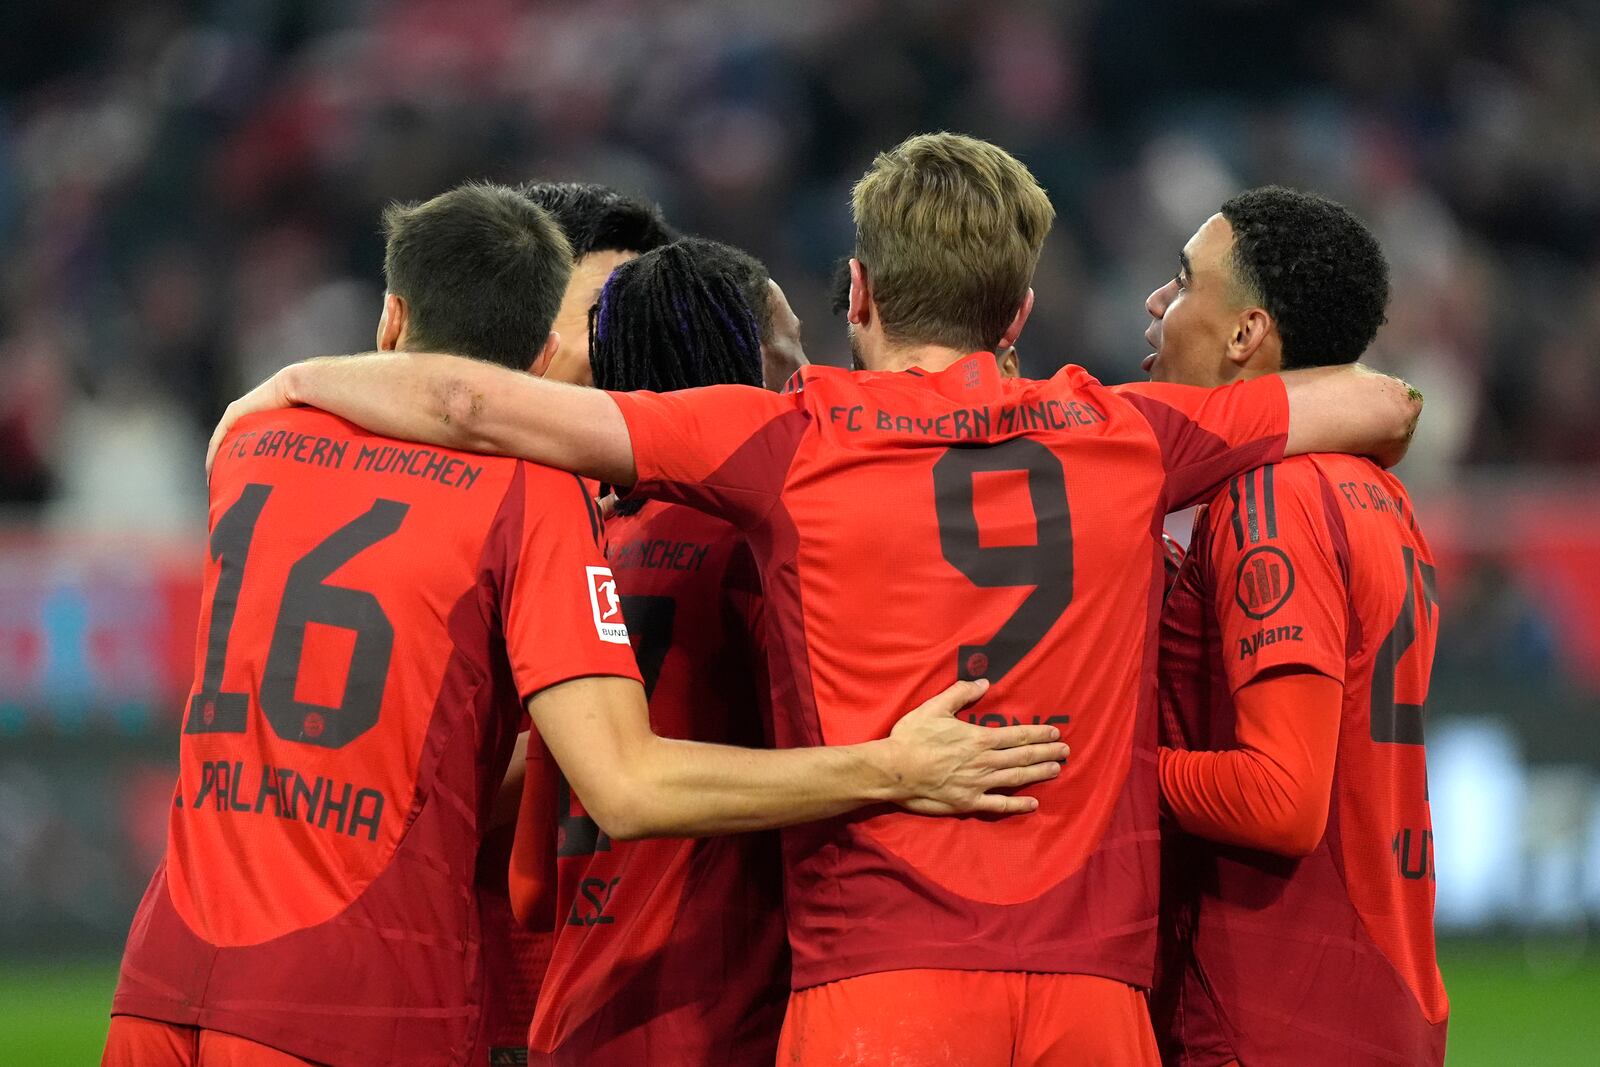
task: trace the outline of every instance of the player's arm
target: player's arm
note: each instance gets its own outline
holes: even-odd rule
[[[774,828],[839,815],[867,805],[892,803],[922,814],[1015,814],[1035,810],[1036,798],[995,793],[1055,778],[1068,749],[1052,726],[979,727],[956,718],[955,713],[981,695],[987,683],[958,683],[902,717],[886,739],[853,745],[777,750],[755,750],[662,738],[651,732],[642,688],[635,680],[586,676],[547,688],[527,701],[536,726],[591,816],[611,838],[690,837]]]
[[[547,931],[554,929],[556,921],[556,875],[558,824],[557,802],[558,791],[564,787],[548,750],[531,728],[519,736],[519,755],[512,762],[522,792],[513,801],[516,838],[511,854],[508,876],[513,913],[521,925],[530,930]]]
[[[455,356],[406,353],[371,353],[363,355],[319,358],[286,367],[228,407],[212,438],[207,460],[208,471],[223,437],[238,419],[252,413],[299,405],[318,407],[381,435],[451,448],[520,457],[616,485],[631,486],[635,480],[634,457],[626,425],[614,401],[603,391],[549,381],[483,362]]]
[[[1215,626],[1209,629],[1218,643],[1203,652],[1218,659],[1234,700],[1235,746],[1226,751],[1198,752],[1162,749],[1158,774],[1165,806],[1184,829],[1209,839],[1291,855],[1305,855],[1316,847],[1326,826],[1343,704],[1348,630],[1348,584],[1341,526],[1327,486],[1313,464],[1299,463],[1259,468],[1234,479],[1203,516],[1209,528],[1194,577],[1206,593]]]
[[[1276,463],[1287,455],[1309,452],[1341,452],[1370,455],[1388,465],[1402,458],[1421,410],[1421,396],[1403,381],[1354,365],[1293,370],[1214,389],[1143,381],[1111,389],[1143,414],[1160,444],[1167,475],[1167,507],[1173,511],[1205,500],[1227,479],[1258,465]]]
[[[514,823],[520,806],[524,783],[527,777],[527,758],[531,731],[523,730],[517,736],[506,772],[499,787],[491,810],[490,827],[497,827]]]
[[[1389,468],[1404,458],[1423,406],[1422,394],[1402,380],[1372,370],[1359,364],[1291,370],[1280,375],[1288,398],[1289,426],[1284,455],[1318,452],[1337,452],[1369,456]]]
[[[1329,808],[1343,698],[1342,683],[1312,670],[1294,670],[1257,679],[1235,693],[1236,747],[1225,751],[1187,751],[1163,747],[1159,754],[1159,776],[1162,800],[1167,811],[1185,831],[1211,840],[1292,856],[1310,855],[1323,837]]]

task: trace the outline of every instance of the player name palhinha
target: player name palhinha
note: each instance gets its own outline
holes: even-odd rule
[[[357,787],[352,783],[307,776],[291,768],[267,765],[247,768],[243,761],[212,760],[202,762],[200,787],[190,806],[193,810],[208,807],[220,813],[262,815],[299,821],[328,832],[353,836],[363,834],[375,842],[385,804],[383,794],[375,789]],[[175,806],[185,806],[182,796],[175,798]]]
[[[1047,399],[1031,403],[1006,404],[993,407],[960,409],[935,416],[902,414],[881,408],[868,409],[865,405],[841,405],[828,408],[829,422],[845,432],[858,433],[868,429],[949,440],[983,440],[992,436],[1049,429],[1063,431],[1107,422],[1105,415],[1088,402]]]
[[[471,489],[483,472],[483,467],[428,447],[378,444],[372,445],[282,429],[243,432],[229,442],[225,454],[235,457],[277,458],[312,466],[369,473],[402,475],[430,480],[449,487]]]

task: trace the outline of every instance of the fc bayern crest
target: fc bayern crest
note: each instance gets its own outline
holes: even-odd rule
[[[1262,546],[1252,550],[1242,558],[1237,569],[1235,598],[1240,608],[1252,619],[1263,620],[1278,611],[1290,598],[1294,590],[1295,578],[1292,565],[1287,555],[1276,547]]]

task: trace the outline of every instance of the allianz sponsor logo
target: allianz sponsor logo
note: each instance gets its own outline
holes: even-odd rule
[[[1239,639],[1239,659],[1244,659],[1257,654],[1262,648],[1287,641],[1301,642],[1303,638],[1303,627],[1298,625],[1286,625],[1261,629],[1251,636]]]

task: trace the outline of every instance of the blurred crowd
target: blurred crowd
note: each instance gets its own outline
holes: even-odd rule
[[[1025,374],[1044,376],[1070,360],[1116,382],[1139,375],[1146,295],[1172,275],[1182,242],[1232,192],[1269,181],[1312,189],[1348,203],[1376,229],[1393,267],[1393,301],[1371,361],[1413,379],[1429,397],[1420,437],[1401,472],[1426,506],[1432,487],[1520,485],[1526,478],[1457,477],[1467,467],[1600,473],[1600,8],[1593,0],[255,0],[4,0],[0,19],[0,529],[178,533],[185,547],[204,531],[203,438],[228,399],[291,359],[371,347],[382,298],[380,212],[388,201],[424,199],[466,178],[592,180],[655,198],[678,227],[741,245],[765,259],[799,311],[812,360],[843,362],[843,325],[828,310],[831,269],[851,248],[848,190],[876,153],[915,131],[948,128],[991,138],[1024,158],[1051,193],[1060,217],[1037,274],[1038,305],[1020,346]],[[1600,915],[1600,763],[1593,669],[1572,682],[1576,632],[1595,523],[1466,488],[1452,495],[1462,514],[1429,529],[1472,553],[1448,568],[1450,607],[1430,704],[1462,718],[1436,746],[1441,843],[1497,842],[1481,877],[1444,880],[1443,923],[1485,922],[1474,887],[1525,876],[1517,796],[1536,796],[1541,764],[1587,764],[1582,818],[1556,851],[1588,858],[1590,914]],[[28,756],[9,748],[1,766],[0,906],[17,919],[0,938],[56,949],[70,934],[106,951],[119,941],[160,843],[171,779],[168,707]],[[0,544],[0,736],[10,744],[34,710],[6,697],[6,669],[51,642],[77,651],[46,673],[64,735],[83,719],[88,660],[109,658],[127,681],[115,634],[144,632],[160,598],[137,583],[150,562],[115,552],[104,565],[130,571],[130,586]],[[1517,922],[1531,888],[1513,880],[1499,898]],[[42,623],[15,591],[37,587]],[[1440,868],[1470,873],[1472,860],[1446,855]],[[1520,545],[1543,569],[1512,561]]]
[[[382,291],[379,211],[388,200],[425,198],[465,178],[598,180],[657,199],[678,227],[742,245],[766,260],[801,314],[813,360],[841,361],[844,327],[828,313],[828,275],[852,242],[847,190],[875,153],[918,129],[953,128],[999,141],[1035,168],[1060,213],[1037,278],[1038,307],[1020,346],[1026,374],[1041,376],[1074,361],[1113,381],[1138,375],[1146,294],[1171,276],[1182,241],[1233,191],[1269,181],[1316,190],[1352,205],[1375,228],[1392,261],[1394,299],[1371,361],[1413,379],[1428,396],[1427,419],[1405,473],[1424,490],[1466,465],[1596,466],[1600,455],[1600,6],[1590,3],[1436,0],[1270,3],[1253,0],[809,0],[801,5],[722,0],[10,0],[0,18],[0,507],[71,527],[197,529],[202,436],[231,396],[296,357],[371,347]]]

